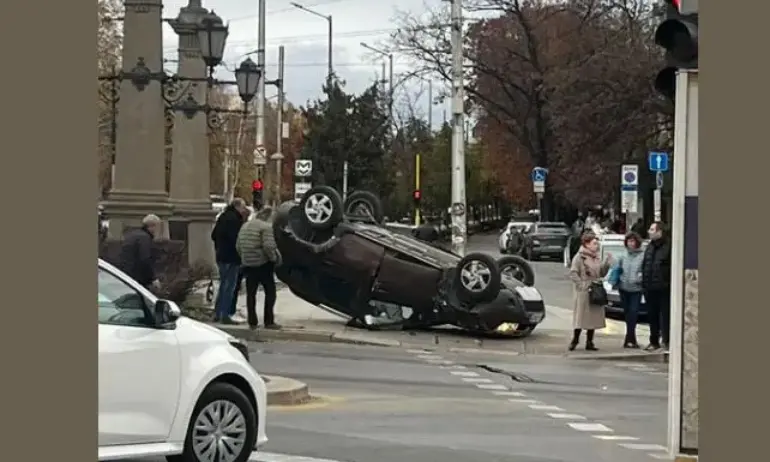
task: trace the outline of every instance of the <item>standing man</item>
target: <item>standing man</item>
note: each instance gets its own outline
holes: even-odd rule
[[[215,302],[215,321],[230,324],[236,323],[231,316],[231,310],[234,303],[233,299],[238,296],[235,292],[241,262],[236,247],[238,234],[244,222],[244,215],[248,209],[243,199],[235,198],[224,210],[219,216],[213,229],[211,236],[214,243],[216,260],[219,274],[219,287]]]
[[[154,270],[153,241],[159,230],[162,223],[158,216],[151,214],[144,217],[140,228],[132,228],[125,232],[121,246],[119,268],[130,277],[149,290],[157,290],[159,286]]]
[[[242,282],[245,276],[241,267],[239,270],[234,291],[235,295],[232,300],[232,303],[230,309],[230,315],[231,319],[236,320],[240,323],[243,320],[237,318],[237,305],[238,297],[241,291],[242,286]],[[248,221],[251,215],[251,211],[248,206],[243,208],[242,214],[244,223]]]
[[[670,294],[671,272],[671,246],[662,222],[653,222],[648,231],[650,242],[645,251],[642,264],[642,286],[649,319],[650,333],[650,343],[644,350],[653,351],[663,348],[668,349],[670,337]]]
[[[256,212],[255,217],[244,225],[238,234],[236,246],[241,259],[246,280],[246,298],[248,323],[251,329],[256,329],[258,325],[258,318],[256,312],[256,296],[259,286],[262,285],[265,295],[263,316],[265,329],[280,329],[280,325],[275,323],[274,314],[274,308],[276,300],[275,267],[281,264],[281,257],[276,245],[272,223],[272,208],[266,206]]]

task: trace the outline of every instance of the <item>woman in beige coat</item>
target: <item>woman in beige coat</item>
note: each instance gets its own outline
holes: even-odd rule
[[[590,305],[589,296],[589,289],[592,284],[602,279],[608,272],[612,264],[612,255],[608,253],[606,261],[601,262],[599,255],[599,241],[595,233],[588,231],[581,236],[581,246],[578,252],[572,260],[569,275],[574,285],[573,302],[573,337],[569,347],[570,351],[574,350],[578,344],[582,330],[586,329],[586,350],[593,351],[598,350],[594,344],[595,329],[601,329],[605,327],[605,311],[603,306]]]

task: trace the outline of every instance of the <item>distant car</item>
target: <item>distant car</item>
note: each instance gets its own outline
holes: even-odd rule
[[[256,448],[265,443],[267,395],[265,383],[251,365],[247,346],[223,331],[181,315],[179,307],[171,301],[161,300],[112,265],[98,259],[98,461],[166,457],[169,462],[207,462],[216,461],[247,462]]]
[[[507,248],[508,240],[513,229],[517,229],[522,232],[532,226],[534,224],[531,222],[515,221],[511,221],[502,230],[500,235],[498,239],[498,246],[500,253],[505,254],[507,253]]]
[[[476,333],[527,336],[545,318],[545,306],[540,292],[534,288],[534,274],[530,265],[521,257],[511,256],[496,259],[485,253],[471,253],[463,257],[382,226],[382,207],[378,197],[365,191],[352,192],[344,202],[337,191],[327,186],[315,186],[305,193],[300,203],[287,202],[279,206],[274,222],[275,238],[283,260],[275,273],[298,297],[350,320],[350,325],[371,329],[393,328],[416,329],[450,324]]]
[[[538,260],[545,257],[552,258],[560,258],[568,244],[568,240],[571,235],[571,230],[565,223],[557,222],[536,222],[523,233],[524,240],[521,253],[530,261]]]

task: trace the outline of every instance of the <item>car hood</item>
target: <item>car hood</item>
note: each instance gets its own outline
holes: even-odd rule
[[[194,334],[194,336],[200,340],[215,341],[220,340],[223,342],[228,342],[235,339],[233,336],[213,326],[184,316],[182,316],[176,321],[177,329],[184,329],[186,334]]]

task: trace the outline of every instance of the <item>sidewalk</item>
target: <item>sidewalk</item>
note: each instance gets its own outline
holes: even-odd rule
[[[451,326],[421,331],[407,331],[395,330],[371,331],[346,327],[347,320],[328,312],[297,297],[287,288],[279,289],[275,311],[277,322],[284,327],[278,331],[259,329],[253,332],[245,325],[216,325],[237,337],[252,341],[286,341],[290,340],[320,342],[328,342],[421,349],[450,350],[467,353],[514,355],[526,354],[535,355],[555,355],[579,358],[613,359],[660,360],[661,355],[626,350],[622,348],[624,325],[617,321],[608,320],[608,328],[597,332],[595,341],[600,352],[587,352],[580,347],[573,352],[568,352],[566,348],[571,335],[571,313],[560,307],[547,307],[546,321],[527,338],[488,338],[480,339]],[[246,319],[245,294],[240,294],[237,304],[237,312],[240,317]],[[263,299],[261,293],[257,295],[257,313],[261,320]],[[641,328],[639,334],[640,342],[645,339],[646,332]]]

